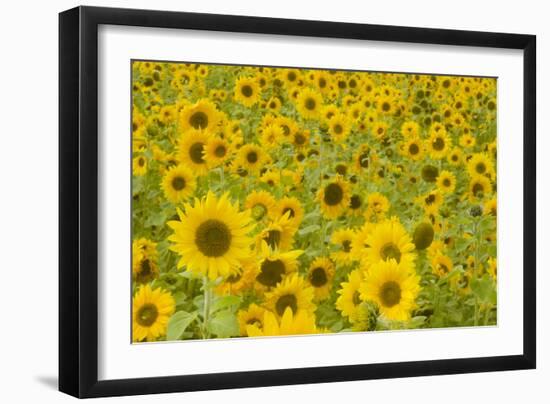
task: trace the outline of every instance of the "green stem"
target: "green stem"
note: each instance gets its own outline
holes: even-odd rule
[[[210,288],[207,276],[205,276],[203,279],[204,305],[203,303],[203,338],[206,339],[209,337],[208,328],[208,324],[210,312]]]

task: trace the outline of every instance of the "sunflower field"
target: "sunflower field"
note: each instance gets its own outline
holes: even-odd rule
[[[491,78],[202,64],[132,61],[132,338],[134,342],[352,332],[489,325],[497,324],[496,195],[496,78]]]

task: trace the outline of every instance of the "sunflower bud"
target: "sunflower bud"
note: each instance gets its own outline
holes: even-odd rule
[[[427,223],[420,223],[416,228],[414,232],[413,239],[415,245],[417,250],[421,250],[425,249],[430,246],[433,240],[434,236],[434,230],[431,224]]]
[[[427,165],[422,168],[421,174],[424,181],[429,182],[435,182],[439,174],[439,171],[437,167],[431,165]]]

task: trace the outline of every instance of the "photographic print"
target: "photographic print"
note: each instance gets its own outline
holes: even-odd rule
[[[132,269],[132,301],[120,303],[132,305],[132,339],[134,343],[164,341],[464,327],[497,325],[497,180],[497,78],[210,64],[136,60],[131,62],[132,135]]]

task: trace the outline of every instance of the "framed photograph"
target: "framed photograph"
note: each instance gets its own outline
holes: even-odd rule
[[[59,14],[60,140],[60,264],[59,389],[78,398],[477,372],[535,368],[536,253],[535,240],[535,35],[526,35],[173,12],[79,7]]]

